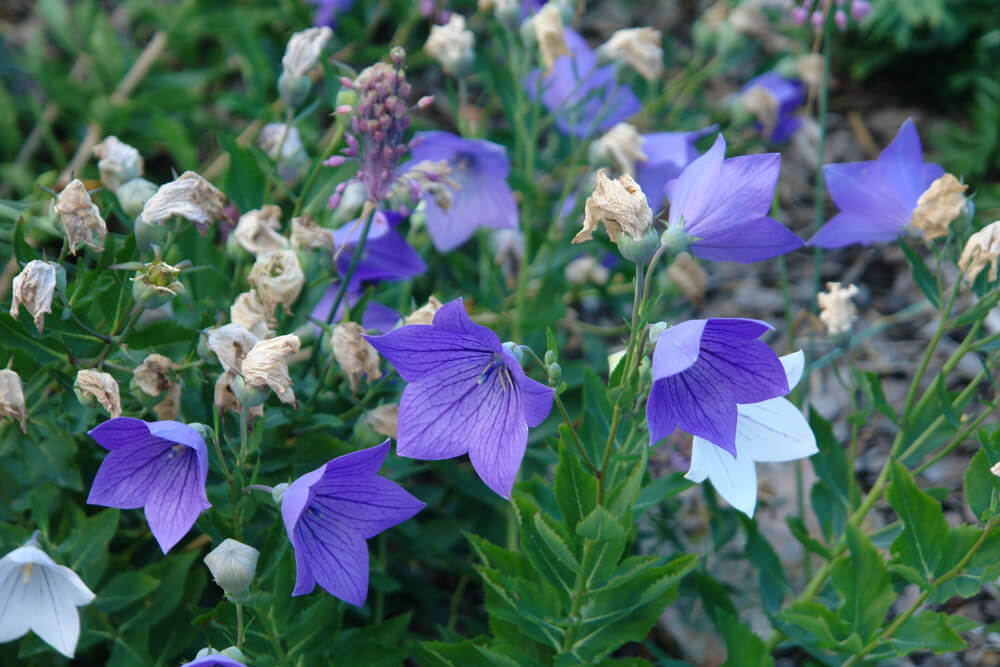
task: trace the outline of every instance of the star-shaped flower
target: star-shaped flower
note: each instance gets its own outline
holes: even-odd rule
[[[147,422],[129,417],[117,417],[104,422],[90,431],[90,435],[109,452],[97,472],[87,502],[91,504],[126,509],[144,508],[149,527],[164,553],[174,546],[191,528],[202,511],[210,507],[205,491],[208,466],[207,451],[203,438],[194,428],[176,421]]]
[[[528,428],[540,425],[550,411],[554,393],[552,389],[527,377],[516,359],[502,346],[498,337],[488,328],[474,324],[466,313],[461,298],[441,306],[434,317],[432,325],[407,325],[382,336],[367,336],[367,340],[391,363],[407,383],[399,405],[397,452],[402,456],[428,460],[446,459],[468,453],[473,466],[487,486],[508,499],[527,444]]]
[[[757,498],[757,479],[755,465],[756,461],[777,462],[790,461],[810,456],[818,451],[815,436],[801,412],[788,399],[776,397],[764,401],[737,405],[738,417],[735,438],[736,456],[699,436],[693,438],[691,465],[685,477],[695,483],[710,479],[717,492],[735,508],[752,518]],[[780,358],[790,389],[799,383],[804,367],[804,354],[799,351]]]
[[[296,563],[296,582],[292,596],[311,593],[317,583],[332,595],[357,606],[363,606],[368,591],[369,558],[366,540],[412,517],[425,505],[394,482],[377,475],[389,450],[390,444],[388,439],[380,445],[341,456],[292,482],[281,495],[281,512],[288,536],[294,548]]]

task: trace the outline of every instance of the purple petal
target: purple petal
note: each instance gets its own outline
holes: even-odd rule
[[[313,497],[312,487],[324,476],[327,464],[324,465],[300,477],[292,482],[281,496],[281,511],[283,520],[289,540],[293,540],[294,528],[306,506]]]
[[[378,475],[364,480],[341,480],[323,483],[323,489],[313,502],[323,516],[330,514],[345,525],[355,530],[366,540],[416,515],[425,505],[394,482]]]
[[[682,373],[654,381],[647,404],[647,417],[650,422],[651,443],[668,435],[664,430],[671,424],[675,424],[688,433],[702,437],[718,445],[735,455],[735,434],[738,415],[736,403],[727,390],[724,378],[720,377],[712,366],[697,364]]]
[[[172,443],[151,436],[147,431],[142,438],[134,439],[128,449],[121,445],[106,456],[96,475],[87,500],[88,504],[98,505],[123,509],[135,509],[143,506],[151,488],[160,472],[159,464],[165,460],[172,447]]]
[[[838,248],[854,244],[862,244],[867,245],[872,243],[893,241],[899,236],[901,228],[893,226],[886,226],[878,224],[887,222],[886,218],[874,218],[868,215],[851,212],[841,212],[823,226],[809,241],[809,245],[825,248]]]
[[[309,505],[296,524],[292,541],[296,556],[297,580],[292,595],[297,596],[311,592],[314,584],[318,584],[329,593],[355,606],[363,606],[367,595],[369,571],[369,558],[366,542],[357,532],[339,520]],[[303,564],[306,568],[303,577]]]
[[[708,320],[689,320],[668,328],[661,333],[657,340],[652,363],[652,373],[655,380],[679,373],[690,367],[697,361],[700,352],[701,338]]]
[[[780,154],[772,153],[760,155],[741,156],[724,160],[715,180],[702,181],[699,185],[703,193],[698,206],[688,205],[682,210],[685,220],[684,229],[688,235],[707,239],[717,234],[723,234],[736,223],[752,218],[764,216],[771,207],[780,166]]]
[[[915,208],[919,197],[925,189],[922,178],[923,155],[919,136],[912,119],[907,119],[902,125],[895,138],[882,152],[877,161],[891,187],[897,192],[903,206],[910,211]]]
[[[179,453],[172,449],[169,454],[162,456],[149,488],[145,503],[145,514],[151,530],[165,555],[191,528],[201,512],[211,506],[205,494],[206,472],[202,467],[196,452],[191,449],[185,449]]]
[[[523,407],[527,425],[532,428],[538,426],[547,418],[552,406],[554,395],[554,389],[527,377],[519,365],[513,357],[505,352],[504,356],[515,382],[521,390],[523,395]]]
[[[470,461],[484,483],[501,496],[509,499],[515,479],[526,449],[528,429],[523,409],[523,400],[518,389],[502,390],[496,372],[492,380],[485,383],[492,386],[492,390],[483,398],[476,420],[468,425],[469,451]]]
[[[691,253],[706,260],[750,263],[765,260],[790,252],[805,245],[804,241],[779,222],[769,217],[765,216],[758,218],[745,220],[729,227],[720,227],[703,240],[693,242],[690,247]]]
[[[726,146],[725,140],[720,132],[711,148],[687,166],[666,193],[670,201],[669,224],[674,225],[679,224],[682,217],[685,221],[685,228],[710,202],[711,188],[718,180],[722,167]]]
[[[706,133],[714,131],[714,127],[691,132],[665,132],[643,135],[641,148],[647,159],[637,164],[635,179],[647,197],[648,203],[655,214],[662,208],[664,196],[664,188],[667,182],[676,178],[686,166],[699,156],[694,145],[695,141]]]
[[[412,382],[435,373],[442,367],[452,363],[462,365],[467,363],[481,370],[489,364],[493,354],[500,349],[498,338],[494,350],[486,347],[480,336],[471,333],[459,333],[436,326],[420,325],[407,325],[381,336],[365,336],[366,340],[393,365],[404,380]]]
[[[362,326],[365,330],[384,331],[390,331],[396,327],[403,318],[398,312],[379,303],[373,301],[369,302],[362,317]]]
[[[369,238],[351,281],[351,286],[357,289],[362,281],[379,280],[395,280],[408,278],[424,273],[427,267],[420,256],[396,230],[388,228],[378,238]],[[350,265],[352,252],[345,249],[337,259],[337,268],[341,275],[345,275]]]
[[[908,224],[912,213],[912,207],[905,206],[897,192],[887,180],[877,161],[870,161],[824,165],[824,178],[832,199],[841,211],[853,213],[858,216],[867,215],[871,220],[871,226],[897,232]]]
[[[107,420],[88,432],[104,449],[111,450],[132,446],[137,442],[143,441],[151,436],[147,423],[138,419],[127,417],[118,417]]]
[[[767,345],[754,337],[744,336],[744,332],[755,331],[768,326],[760,322],[740,320],[709,319],[702,336],[698,367],[707,366],[724,381],[736,403],[754,403],[787,394],[789,390],[786,373],[776,353]],[[761,335],[752,332],[752,336]]]
[[[441,252],[450,251],[466,242],[478,227],[503,228],[518,228],[518,211],[512,190],[504,179],[487,172],[488,171],[457,171],[451,176],[461,187],[454,192],[451,205],[446,213],[431,198],[425,197],[427,229],[436,248]]]

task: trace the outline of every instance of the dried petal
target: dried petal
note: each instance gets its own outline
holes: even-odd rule
[[[997,279],[998,263],[998,256],[1000,256],[1000,219],[992,223],[970,236],[957,265],[971,284],[981,272],[989,263],[990,267],[988,278],[991,282]]]
[[[291,240],[293,248],[316,249],[324,249],[332,252],[334,246],[333,237],[330,230],[319,226],[308,214],[300,217],[293,218],[291,222]]]
[[[333,350],[335,359],[348,376],[352,393],[356,393],[362,376],[367,375],[370,381],[381,377],[378,352],[363,337],[363,329],[356,323],[348,322],[337,325],[334,329],[332,338]]]
[[[951,174],[947,173],[932,182],[930,186],[920,195],[912,215],[911,224],[922,230],[929,241],[949,234],[949,224],[961,214],[965,206],[965,197],[963,193],[969,187],[960,183],[956,177]]]
[[[9,369],[2,369],[0,373],[0,416],[10,416],[20,423],[22,431],[26,433],[26,408],[20,376],[14,371]]]
[[[569,262],[564,269],[566,279],[569,284],[580,286],[589,283],[600,285],[605,285],[610,275],[610,271],[593,257],[589,255],[582,255]]]
[[[304,275],[295,252],[291,250],[265,251],[259,255],[248,277],[250,284],[254,286],[259,297],[267,310],[269,317],[273,315],[275,307],[279,304],[283,305],[288,313],[288,306],[296,300],[304,283]]]
[[[269,327],[267,310],[255,291],[251,289],[250,291],[242,293],[238,296],[230,308],[230,318],[233,324],[241,325],[258,339],[263,339],[273,337],[274,333]]]
[[[636,241],[641,240],[644,234],[652,228],[652,212],[640,187],[630,175],[624,173],[616,180],[608,179],[604,168],[596,172],[595,191],[587,198],[585,206],[585,217],[582,230],[574,237],[572,243],[578,243],[590,239],[599,222],[603,221],[606,229],[611,240],[616,242],[619,234],[623,232]]]
[[[38,260],[31,260],[12,281],[12,302],[10,312],[11,317],[18,318],[19,307],[22,303],[33,318],[38,331],[42,333],[44,326],[44,318],[46,313],[51,313],[51,305],[57,282],[56,264]]]
[[[156,193],[146,203],[140,215],[142,221],[149,224],[161,225],[174,216],[182,217],[192,222],[203,233],[214,220],[225,217],[226,197],[222,192],[195,172],[186,171],[178,178],[161,186]]]
[[[154,353],[149,355],[134,369],[133,376],[137,386],[147,395],[155,397],[166,391],[174,384],[170,372],[176,365],[168,358],[162,355]]]
[[[617,124],[601,137],[593,142],[590,149],[590,156],[593,162],[612,162],[620,172],[635,177],[637,163],[647,161],[647,155],[642,151],[643,138],[632,124],[622,122]]]
[[[120,417],[122,412],[118,384],[110,374],[94,370],[79,370],[74,385],[74,389],[80,402],[86,405],[89,401],[87,397],[95,399],[102,405],[112,418]]]
[[[207,345],[216,355],[226,372],[240,375],[243,361],[251,349],[258,343],[259,339],[245,327],[235,323],[217,327],[208,330]]]
[[[248,211],[241,216],[237,225],[232,234],[233,238],[245,249],[255,255],[266,251],[279,250],[287,246],[286,239],[278,232],[281,227],[281,208],[274,205],[265,205],[258,209]]]
[[[404,324],[408,325],[413,324],[417,324],[432,325],[435,313],[442,307],[442,303],[435,297],[432,294],[428,299],[427,303],[414,311],[410,315],[405,318]]]
[[[474,50],[475,38],[474,33],[466,29],[465,17],[457,13],[452,13],[446,26],[433,25],[424,47],[426,52],[440,63],[445,71],[456,74],[461,74],[471,65],[474,59]]]
[[[838,282],[827,282],[827,291],[817,294],[817,300],[820,310],[819,317],[826,327],[829,335],[840,335],[850,331],[857,317],[857,310],[851,299],[858,292],[858,288],[853,284],[845,288]]]
[[[261,341],[256,344],[243,361],[242,372],[244,381],[248,386],[259,389],[267,386],[271,388],[282,402],[295,406],[296,402],[287,365],[287,357],[299,351],[301,342],[297,335],[289,334]]]
[[[323,49],[333,36],[333,32],[328,26],[310,28],[293,34],[288,43],[282,61],[283,73],[292,77],[306,77],[318,62]]]
[[[111,135],[93,147],[93,153],[99,159],[98,166],[102,185],[111,190],[116,190],[125,183],[142,176],[143,172],[143,160],[137,149],[121,141],[115,135]]]
[[[692,304],[699,305],[703,298],[708,277],[703,267],[689,253],[683,252],[676,257],[667,270],[667,277],[678,286]]]
[[[58,196],[53,209],[59,216],[67,236],[71,253],[75,255],[79,243],[83,242],[96,251],[103,251],[107,227],[97,207],[92,201],[86,188],[79,179],[73,179]]]
[[[393,403],[383,405],[371,410],[366,414],[365,419],[366,423],[378,434],[395,439],[397,438],[398,404]]]
[[[616,31],[600,49],[601,54],[613,61],[629,63],[641,76],[648,80],[653,80],[659,77],[663,71],[662,35],[660,31],[649,27],[638,27],[640,28],[623,29]]]
[[[540,49],[542,59],[546,72],[551,72],[555,60],[561,56],[569,56],[570,52],[566,42],[564,29],[558,8],[552,4],[545,4],[531,20],[534,33]]]

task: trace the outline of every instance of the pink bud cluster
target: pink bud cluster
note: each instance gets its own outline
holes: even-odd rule
[[[347,146],[343,152],[343,157],[333,157],[325,163],[330,166],[341,164],[347,159],[356,159],[361,163],[356,178],[365,185],[370,201],[378,202],[386,197],[396,177],[395,170],[409,146],[403,139],[410,124],[409,112],[411,108],[406,101],[412,90],[403,70],[405,51],[398,46],[391,50],[391,63],[377,63],[363,70],[353,81],[346,78],[342,80],[343,87],[356,91],[358,101],[356,109],[346,105],[335,110],[341,115],[352,114],[350,129],[346,137]],[[330,201],[331,207],[336,207],[345,188],[344,182],[337,189]],[[415,105],[422,108],[430,103],[430,98],[423,98]]]
[[[792,21],[798,25],[804,25],[807,21],[811,22],[816,31],[822,30],[824,18],[824,5],[828,8],[830,4],[829,0],[821,0],[817,2],[813,0],[804,0],[792,8],[790,14]],[[871,4],[865,0],[836,0],[836,8],[834,12],[834,20],[839,30],[846,30],[848,23],[848,15],[844,5],[849,5],[850,16],[857,22],[864,20],[871,12]]]

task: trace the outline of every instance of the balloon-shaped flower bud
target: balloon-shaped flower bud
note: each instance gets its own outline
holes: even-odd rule
[[[235,540],[227,538],[208,554],[203,559],[212,574],[214,580],[223,590],[228,598],[232,600],[238,600],[249,588],[255,572],[259,555],[259,550]]]
[[[115,189],[115,193],[123,210],[130,216],[138,216],[143,209],[147,201],[153,197],[158,190],[158,186],[150,181],[143,178],[135,178],[123,184]]]
[[[121,141],[115,135],[110,135],[93,147],[93,153],[99,159],[98,164],[100,175],[101,184],[112,191],[116,190],[122,185],[134,179],[141,177],[143,172],[143,160],[137,149]]]

